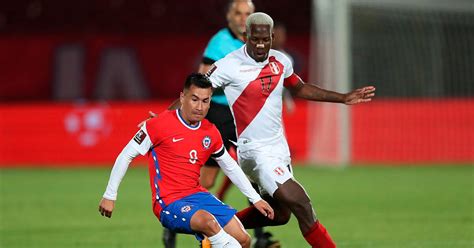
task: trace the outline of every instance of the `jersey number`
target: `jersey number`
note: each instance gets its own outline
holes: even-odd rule
[[[195,150],[191,150],[190,153],[189,152],[190,157],[189,161],[193,164],[195,164],[198,158],[197,157],[197,151]]]

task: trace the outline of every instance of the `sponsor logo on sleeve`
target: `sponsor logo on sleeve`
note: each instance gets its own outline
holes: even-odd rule
[[[218,67],[214,64],[213,63],[205,75],[208,77],[210,77],[212,74],[217,68]]]
[[[146,133],[142,130],[138,130],[140,131],[135,135],[134,140],[134,141],[140,145],[146,137]]]

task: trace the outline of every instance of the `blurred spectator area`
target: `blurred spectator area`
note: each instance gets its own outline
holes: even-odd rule
[[[27,1],[0,1],[0,100],[5,101],[46,100],[108,100],[174,98],[181,89],[183,80],[188,73],[196,71],[207,42],[212,35],[227,24],[225,17],[227,1],[219,0],[184,1],[158,0],[114,0],[80,1],[39,0]],[[300,73],[303,78],[307,77],[306,67],[309,50],[309,40],[311,1],[300,1],[296,4],[284,0],[266,1],[254,1],[257,11],[268,12],[274,19],[286,24],[288,32],[287,50],[303,62]]]

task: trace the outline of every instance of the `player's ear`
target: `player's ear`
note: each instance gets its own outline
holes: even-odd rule
[[[184,102],[185,93],[184,92],[180,92],[180,102],[182,106]]]

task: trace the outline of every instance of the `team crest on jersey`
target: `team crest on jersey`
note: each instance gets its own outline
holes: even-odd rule
[[[202,144],[205,149],[209,149],[209,148],[211,144],[211,138],[209,136],[205,136],[202,141]]]
[[[267,76],[260,78],[261,87],[262,91],[263,94],[268,95],[270,94],[270,92],[272,84],[272,76]]]
[[[275,62],[270,62],[269,65],[270,69],[272,72],[272,73],[276,75],[279,74],[280,70],[280,69],[277,63]]]
[[[187,205],[185,207],[184,205],[181,209],[181,212],[184,213],[189,212],[191,210],[191,206]]]
[[[135,135],[134,140],[134,141],[140,145],[146,137],[146,133],[142,130],[141,130]]]
[[[279,176],[281,176],[285,174],[285,171],[280,167],[278,167],[274,169],[274,172]]]

